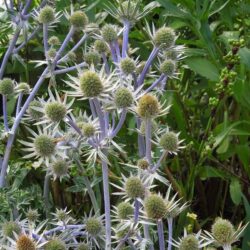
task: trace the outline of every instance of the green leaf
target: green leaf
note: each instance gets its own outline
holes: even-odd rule
[[[247,66],[249,70],[250,68],[250,49],[246,48],[243,48],[239,50],[239,54],[240,56],[241,62]]]
[[[208,60],[204,58],[198,57],[192,57],[194,58],[189,58],[185,60],[186,63],[190,69],[204,77],[210,80],[214,81],[218,81],[219,79],[219,72],[215,65],[213,64]]]
[[[241,187],[240,183],[238,179],[232,179],[230,185],[230,192],[231,198],[235,205],[239,205],[241,201],[242,191],[241,192]]]

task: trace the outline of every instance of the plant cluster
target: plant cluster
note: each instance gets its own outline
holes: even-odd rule
[[[178,81],[178,68],[184,52],[184,46],[176,44],[178,34],[174,29],[165,25],[159,27],[146,23],[144,31],[151,45],[151,53],[144,62],[139,51],[130,44],[130,34],[138,21],[145,18],[156,5],[155,1],[144,7],[139,0],[116,1],[107,7],[107,12],[122,25],[110,23],[99,25],[98,21],[91,23],[86,9],[79,7],[60,13],[49,1],[43,0],[39,6],[32,6],[32,1],[28,0],[16,5],[12,0],[5,2],[9,15],[9,23],[15,33],[3,58],[0,70],[0,92],[3,102],[3,133],[6,140],[3,160],[1,163],[0,188],[6,188],[9,182],[12,165],[10,159],[15,144],[22,145],[23,158],[32,162],[32,166],[44,176],[43,190],[46,218],[41,219],[38,211],[30,208],[25,214],[13,214],[10,220],[4,219],[1,225],[0,236],[1,249],[31,250],[102,249],[169,249],[210,249],[221,247],[225,250],[231,250],[233,244],[238,241],[247,225],[235,227],[229,220],[217,218],[209,231],[186,226],[178,236],[174,234],[175,224],[190,209],[191,202],[183,196],[171,178],[166,179],[162,171],[166,159],[171,159],[185,148],[181,132],[176,132],[161,120],[168,115],[171,108],[170,101],[164,98],[171,79]],[[57,209],[52,215],[49,206],[50,183],[56,181],[59,185],[73,176],[82,178],[91,202],[91,208],[87,214],[84,208],[85,204],[80,204],[79,209],[86,213],[83,217],[72,216],[68,209]],[[18,57],[22,49],[38,32],[42,32],[43,60],[35,60],[36,67],[42,68],[42,72],[33,86],[29,83],[5,76],[5,70],[11,55]],[[128,120],[133,121],[136,127],[130,132],[136,135],[137,141],[136,151],[134,158],[126,157],[126,147],[120,141],[121,132]],[[238,61],[237,53],[243,42],[233,42],[232,52],[224,58],[228,67],[222,72],[220,84],[229,84],[227,80],[232,74],[231,70]],[[67,21],[68,32],[64,37],[51,35],[61,20]],[[102,191],[97,193],[88,171],[101,174]],[[111,170],[116,166],[125,170],[116,178],[112,178]],[[16,99],[15,112],[8,114],[8,105],[11,98]],[[28,36],[19,44],[22,33]],[[27,136],[19,137],[22,129]],[[113,196],[119,196],[113,204]],[[78,50],[84,47],[81,55]],[[63,74],[65,80],[59,81]],[[63,84],[59,89],[58,83]]]

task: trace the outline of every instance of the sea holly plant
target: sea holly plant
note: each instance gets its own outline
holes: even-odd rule
[[[101,166],[104,211],[98,202],[89,177],[85,174],[84,182],[91,200],[93,208],[84,218],[73,219],[67,209],[58,209],[51,215],[55,218],[39,221],[39,214],[34,210],[27,211],[26,219],[16,218],[3,222],[1,232],[1,245],[3,249],[31,250],[40,249],[120,249],[128,247],[132,249],[172,249],[176,247],[180,249],[200,249],[212,244],[228,249],[239,238],[245,227],[234,230],[232,225],[221,221],[226,225],[213,225],[211,233],[187,233],[185,229],[183,238],[174,239],[173,232],[175,218],[189,207],[182,196],[177,198],[169,182],[160,170],[166,157],[177,154],[185,146],[180,132],[174,132],[165,124],[159,124],[159,118],[168,114],[170,107],[162,97],[168,87],[167,80],[178,77],[178,64],[183,54],[183,46],[176,45],[177,34],[172,28],[165,26],[159,27],[155,24],[148,24],[145,19],[145,30],[152,45],[152,50],[147,60],[143,62],[138,51],[129,45],[129,35],[135,24],[146,16],[154,6],[154,2],[143,8],[141,1],[116,1],[114,6],[108,6],[106,11],[122,25],[108,24],[100,25],[91,23],[83,8],[74,9],[72,5],[71,11],[57,12],[51,2],[43,0],[37,8],[31,9],[32,0],[17,3],[11,1],[4,1],[10,17],[10,23],[15,33],[3,58],[0,71],[0,92],[3,102],[3,112],[4,134],[7,140],[3,161],[1,165],[0,187],[5,188],[8,178],[8,169],[11,169],[10,155],[15,143],[23,144],[23,158],[33,160],[33,166],[45,170],[44,191],[44,199],[48,210],[49,191],[50,181],[70,178],[70,171],[73,165],[84,171],[83,160],[91,168]],[[14,55],[21,60],[20,51],[29,41],[35,37],[38,31],[42,32],[43,60],[33,60],[37,67],[44,68],[42,73],[32,88],[28,83],[5,77],[5,70],[10,57]],[[121,182],[110,182],[109,170],[113,167],[113,158],[125,153],[126,147],[119,142],[119,133],[129,116],[133,117],[138,135],[138,146],[137,163],[129,160],[125,163],[116,163],[131,169],[129,175],[125,172],[120,176]],[[55,35],[53,31],[63,17],[68,23],[68,31],[63,40]],[[16,114],[8,114],[7,102],[9,98],[17,98]],[[121,201],[111,209],[110,186],[117,190],[113,194],[119,195]],[[15,139],[21,123],[28,135],[26,139]],[[156,188],[159,181],[167,187],[165,194],[157,192]],[[88,103],[89,108],[84,108],[85,104],[76,109],[75,102]],[[83,51],[81,62],[76,61],[79,48]],[[230,235],[224,239],[221,232],[226,232],[228,226]],[[63,91],[57,84],[63,76]],[[45,88],[44,93],[37,92]],[[167,231],[168,241],[165,237]]]

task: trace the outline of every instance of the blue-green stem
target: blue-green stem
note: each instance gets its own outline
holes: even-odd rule
[[[162,219],[161,219],[157,221],[157,228],[158,234],[159,246],[159,250],[165,250],[164,234],[163,224]]]
[[[167,220],[168,222],[168,250],[172,250],[172,245],[173,229],[173,218],[169,217]]]
[[[10,131],[9,130],[8,121],[7,106],[7,97],[6,95],[2,95],[3,109],[4,126],[6,132]]]

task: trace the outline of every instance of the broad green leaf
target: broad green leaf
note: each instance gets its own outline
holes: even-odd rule
[[[200,57],[192,57],[194,58],[189,58],[185,60],[186,63],[190,69],[204,77],[210,80],[214,81],[218,81],[219,79],[219,72],[215,65],[213,64],[208,60],[204,58]]]
[[[242,48],[242,50],[241,48],[239,52],[240,58],[242,63],[246,65],[248,68],[249,70],[250,68],[250,49],[246,48]]]
[[[231,198],[235,205],[239,205],[241,201],[242,191],[241,192],[241,187],[240,183],[238,179],[232,179],[230,185],[230,194]]]

